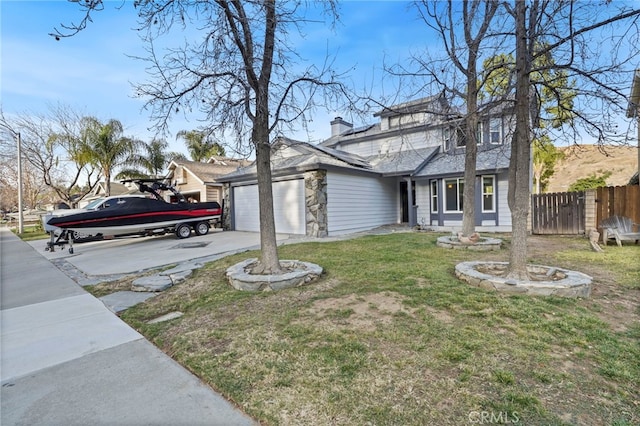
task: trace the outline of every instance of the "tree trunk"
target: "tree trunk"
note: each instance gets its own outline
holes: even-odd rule
[[[273,274],[281,272],[277,248],[273,202],[272,183],[271,166],[270,161],[271,147],[268,141],[268,131],[262,136],[256,135],[261,132],[254,129],[254,137],[261,137],[264,139],[254,139],[256,148],[256,160],[259,198],[260,229],[261,251],[260,267],[258,272],[266,274]]]
[[[467,103],[468,109],[465,121],[466,129],[465,165],[463,199],[463,212],[462,235],[469,236],[475,232],[475,209],[477,146],[477,130],[478,125],[477,110],[477,86],[475,78],[468,78],[467,90]],[[469,67],[473,69],[471,74],[475,75],[475,56],[470,54]]]
[[[522,0],[515,3],[516,38],[516,127],[512,142],[510,162],[508,200],[512,218],[512,240],[507,277],[515,279],[529,279],[527,268],[527,239],[528,235],[527,224],[530,200],[530,155],[531,151],[529,121],[529,95],[530,83],[529,79],[530,63],[527,46],[527,34],[525,21],[526,5]]]
[[[110,196],[111,194],[111,173],[109,170],[105,170],[104,177],[105,175],[105,192],[106,196]]]
[[[467,139],[466,147],[465,160],[464,186],[463,195],[463,215],[462,232],[464,236],[469,236],[475,232],[475,201],[477,148],[477,144],[475,135],[475,131],[469,131],[468,135],[474,134],[473,137]],[[468,125],[477,125],[477,118],[470,117],[466,120]],[[475,117],[475,112],[472,116]]]
[[[466,96],[467,114],[465,118],[465,165],[463,199],[463,211],[462,232],[463,236],[469,236],[475,232],[475,187],[477,152],[476,132],[477,124],[477,106],[478,100],[477,77],[476,66],[479,42],[472,39],[471,35],[475,18],[474,14],[470,12],[469,8],[470,4],[466,2],[463,4],[464,20],[464,30],[465,38],[468,48],[467,62],[465,71],[466,77]]]
[[[282,272],[278,256],[273,201],[271,165],[270,161],[271,147],[269,140],[270,129],[269,122],[270,115],[269,108],[269,89],[275,46],[275,31],[276,27],[275,0],[264,2],[265,12],[265,29],[263,59],[259,78],[256,80],[255,75],[251,73],[247,77],[252,84],[255,94],[255,114],[253,118],[252,141],[256,147],[256,156],[259,202],[260,224],[261,254],[260,266],[253,272],[265,274],[276,274]],[[254,58],[245,58],[247,63],[251,63]]]

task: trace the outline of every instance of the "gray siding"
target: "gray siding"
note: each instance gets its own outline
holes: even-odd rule
[[[339,148],[350,153],[366,157],[402,151],[421,149],[433,146],[438,146],[441,144],[440,129],[426,132],[422,131],[418,132],[408,132],[404,134],[382,137],[372,140],[367,140],[359,142],[346,143]]]
[[[328,232],[329,236],[344,234],[366,230],[379,226],[398,222],[397,193],[395,180],[383,180],[373,177],[359,176],[333,172],[328,172],[327,177],[327,202]]]
[[[498,195],[497,206],[499,222],[499,227],[501,228],[506,226],[511,228],[512,224],[511,213],[508,204],[508,173],[504,173],[496,176],[497,182],[497,187]]]
[[[415,186],[416,198],[415,203],[418,207],[417,212],[417,223],[420,224],[424,223],[429,226],[430,222],[430,180],[422,180],[416,182]]]

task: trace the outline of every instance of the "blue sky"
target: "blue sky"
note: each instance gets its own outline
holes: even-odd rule
[[[143,83],[146,77],[143,63],[130,57],[144,55],[141,42],[133,29],[136,25],[136,14],[130,1],[108,1],[104,10],[94,15],[94,19],[83,32],[73,37],[57,41],[48,34],[62,23],[78,22],[82,16],[76,5],[63,1],[48,1],[2,0],[0,4],[1,24],[1,73],[0,78],[2,106],[5,114],[20,113],[46,113],[49,105],[64,104],[87,115],[93,115],[104,121],[113,118],[120,120],[126,128],[126,134],[147,141],[154,136],[149,130],[148,112],[141,110],[145,100],[134,98],[131,83]],[[341,4],[340,23],[334,33],[319,25],[307,31],[307,38],[301,45],[303,57],[310,60],[320,60],[327,52],[336,53],[340,59],[338,66],[346,68],[355,67],[349,74],[357,86],[381,79],[383,58],[394,61],[408,56],[410,51],[423,45],[427,29],[406,1],[348,1]],[[310,138],[316,140],[330,137],[329,120],[342,112],[328,111],[315,118]],[[169,140],[172,150],[184,151],[182,143],[175,141],[175,134],[178,130],[198,128],[196,120],[185,121],[179,116],[171,123]]]
[[[129,56],[145,56],[142,43],[134,30],[137,16],[130,0],[107,0],[105,10],[94,15],[94,22],[78,35],[58,41],[48,34],[62,23],[78,22],[82,16],[77,6],[66,1],[20,0],[0,0],[1,31],[0,46],[1,52],[0,97],[4,114],[29,113],[46,113],[49,105],[64,104],[86,115],[92,115],[103,121],[114,118],[122,122],[128,135],[148,141],[155,135],[147,129],[151,126],[148,113],[142,110],[145,100],[133,97],[132,83],[144,83],[147,79],[143,63]],[[373,84],[377,93],[392,94],[396,86],[386,78],[383,85],[383,61],[390,63],[405,61],[414,53],[430,48],[433,54],[443,54],[437,38],[417,16],[409,1],[340,1],[340,21],[334,33],[320,24],[305,29],[306,37],[297,47],[304,59],[321,62],[327,51],[338,59],[336,64],[341,70],[350,69],[349,78],[357,88]],[[348,113],[341,111],[319,112],[314,118],[310,134],[302,133],[287,135],[302,140],[318,141],[330,136],[330,120],[338,114],[349,119]],[[199,128],[197,119],[186,120],[177,115],[170,125],[168,139],[172,150],[185,152],[182,142],[174,140],[178,131]],[[365,124],[354,119],[355,126]],[[366,122],[376,120],[371,115]]]

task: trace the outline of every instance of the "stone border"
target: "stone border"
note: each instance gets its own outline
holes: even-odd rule
[[[540,265],[527,265],[528,271],[551,275],[551,273],[561,272],[565,277],[556,281],[534,281],[514,280],[483,273],[478,271],[477,266],[482,265],[502,269],[509,263],[507,262],[471,261],[457,264],[455,269],[456,277],[476,287],[503,292],[540,296],[557,296],[575,298],[581,297],[586,298],[590,296],[592,277],[576,271]]]
[[[228,268],[226,272],[226,275],[231,285],[238,290],[253,291],[262,291],[277,290],[305,285],[322,274],[323,268],[316,264],[294,260],[280,260],[280,264],[286,268],[294,268],[294,271],[276,275],[254,275],[247,272],[249,266],[258,262],[258,258],[250,258]]]
[[[493,251],[500,250],[502,244],[502,240],[494,238],[489,238],[481,237],[477,243],[469,244],[460,242],[456,236],[443,236],[437,238],[436,246],[448,249],[455,249],[479,251]]]

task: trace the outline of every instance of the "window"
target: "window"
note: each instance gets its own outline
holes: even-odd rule
[[[463,203],[464,181],[462,178],[458,178],[454,179],[449,179],[445,180],[445,212],[462,212],[463,208]]]
[[[500,118],[492,118],[489,123],[490,131],[490,136],[489,134],[491,144],[502,144],[502,124]]]
[[[478,122],[478,126],[476,132],[476,140],[478,145],[480,145],[483,143],[484,137],[484,125],[482,122]]]
[[[431,212],[433,213],[437,213],[438,211],[438,181],[436,180],[432,180],[431,183]]]
[[[482,181],[482,193],[483,199],[482,212],[495,212],[495,180],[494,176],[483,176]]]
[[[466,125],[462,125],[457,127],[455,132],[456,136],[456,147],[465,147],[467,142],[466,135]],[[478,145],[482,143],[482,123],[478,123],[478,127],[476,129],[476,142]]]
[[[445,152],[450,150],[451,146],[451,128],[447,127],[448,128],[443,128],[443,149]]]

